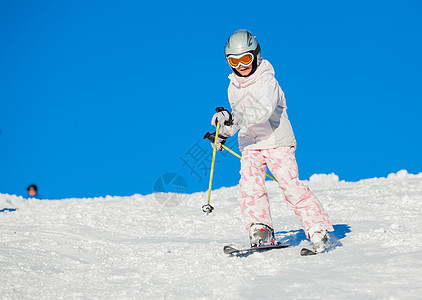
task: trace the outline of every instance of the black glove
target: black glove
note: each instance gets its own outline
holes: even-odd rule
[[[226,140],[228,137],[219,134],[217,138],[217,143],[216,148],[218,151],[222,151],[224,150],[223,146],[226,141]],[[214,148],[215,140],[215,136],[216,132],[212,133],[207,132],[204,137],[204,139],[209,139],[211,142],[212,147]]]
[[[233,118],[231,113],[227,110],[222,107],[217,107],[216,109],[217,113],[214,114],[212,119],[211,122],[212,125],[217,126],[217,122],[219,122],[221,126],[222,125],[229,126],[233,125]]]

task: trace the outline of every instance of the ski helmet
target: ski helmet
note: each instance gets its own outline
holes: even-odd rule
[[[234,32],[229,38],[225,46],[225,52],[226,60],[229,55],[237,55],[245,53],[251,53],[254,55],[254,59],[252,63],[252,70],[250,74],[246,76],[241,75],[236,69],[230,66],[237,76],[246,77],[252,75],[256,70],[261,60],[261,53],[260,46],[257,39],[250,31],[243,29]]]
[[[32,184],[27,187],[27,191],[31,191],[30,190],[38,192],[36,191],[38,190],[36,185],[34,184]]]

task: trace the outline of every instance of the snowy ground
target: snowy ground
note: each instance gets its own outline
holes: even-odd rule
[[[213,191],[212,200],[215,210],[207,217],[200,209],[206,201],[206,192],[187,195],[160,195],[170,199],[164,206],[154,195],[42,201],[0,193],[0,299],[95,298],[212,299],[226,298],[237,299],[269,298],[292,299],[422,299],[422,173],[414,175],[401,171],[386,178],[378,178],[352,182],[339,181],[336,175],[313,175],[308,184],[323,203],[331,218],[335,228],[334,236],[343,244],[330,253],[309,257],[299,256],[300,247],[308,244],[296,218],[281,201],[281,193],[274,182],[267,181],[278,240],[297,246],[238,258],[224,255],[221,248],[230,243],[247,244],[247,234],[243,227],[237,200],[238,187],[224,188]]]

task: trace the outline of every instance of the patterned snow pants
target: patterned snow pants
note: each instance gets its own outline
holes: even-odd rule
[[[298,169],[295,157],[295,147],[279,147],[279,148],[260,150],[243,150],[241,162],[240,196],[239,200],[247,230],[254,223],[263,223],[273,228],[269,201],[265,185],[266,171],[267,166],[277,181],[284,194],[284,199],[287,203],[290,209],[294,211],[307,235],[310,228],[316,225],[320,225],[329,231],[334,230],[327,214],[324,210],[320,202],[307,186],[302,183],[298,177]]]

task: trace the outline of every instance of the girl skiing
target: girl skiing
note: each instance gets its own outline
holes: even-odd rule
[[[265,185],[266,168],[268,167],[277,181],[284,194],[284,199],[297,216],[307,236],[311,241],[314,251],[323,252],[329,243],[329,231],[333,231],[332,225],[320,202],[310,190],[298,179],[298,170],[295,157],[296,141],[286,111],[286,100],[283,92],[274,76],[274,70],[271,64],[261,57],[260,46],[255,36],[248,30],[238,30],[231,35],[225,46],[225,54],[227,61],[233,72],[229,76],[230,82],[228,90],[228,97],[232,111],[221,110],[213,116],[211,123],[216,126],[218,121],[221,125],[217,142],[217,150],[223,150],[221,146],[227,138],[233,135],[238,131],[239,146],[242,153],[241,165],[240,194],[239,202],[252,247],[275,243],[273,226],[270,210],[270,206]]]

